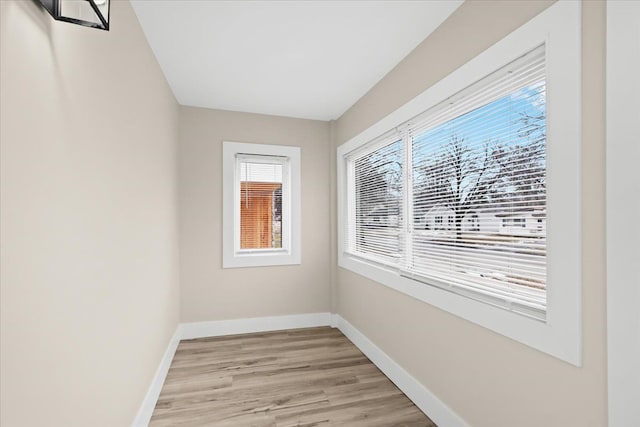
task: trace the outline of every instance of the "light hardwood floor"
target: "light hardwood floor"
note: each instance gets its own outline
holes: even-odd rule
[[[289,427],[338,426],[361,427],[426,427],[435,425],[337,329],[324,327],[181,341],[179,345],[152,417],[150,426]]]

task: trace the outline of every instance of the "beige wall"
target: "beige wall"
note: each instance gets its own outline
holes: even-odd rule
[[[177,128],[177,106],[128,2],[112,2],[112,30],[108,32],[53,21],[34,1],[0,1],[0,23],[1,257],[1,395],[0,425],[9,427],[32,426],[128,426],[132,422],[177,323],[179,306],[175,167]]]
[[[323,312],[330,311],[330,257],[329,186],[330,126],[325,122],[186,107],[180,108],[179,186],[180,210],[181,319],[186,322]],[[297,146],[301,147],[302,201],[302,265],[288,266],[222,269],[222,140]]]
[[[605,10],[603,2],[584,2],[583,15],[583,256],[584,365],[581,369],[575,367],[340,268],[336,272],[333,285],[338,301],[338,312],[354,325],[473,426],[499,427],[554,426],[606,426],[606,366],[604,248],[604,39]],[[551,2],[468,1],[335,123],[333,140],[336,147],[394,110],[546,8]]]

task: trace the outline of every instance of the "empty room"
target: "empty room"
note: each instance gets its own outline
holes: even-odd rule
[[[640,137],[640,0],[381,0],[377,1],[55,0],[0,0],[0,426],[5,427],[333,427],[640,427]]]

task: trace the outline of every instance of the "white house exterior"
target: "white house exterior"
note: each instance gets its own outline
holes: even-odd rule
[[[546,230],[546,211],[542,209],[526,208],[521,208],[516,211],[497,212],[479,211],[472,211],[463,217],[462,226],[462,232],[477,232],[493,234],[524,234],[528,235],[535,234],[544,234]],[[455,215],[454,210],[446,206],[439,204],[429,210],[416,224],[417,229],[429,231],[455,231]]]

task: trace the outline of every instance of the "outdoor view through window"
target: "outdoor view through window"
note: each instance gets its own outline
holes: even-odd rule
[[[252,156],[248,158],[240,158],[240,249],[275,249],[282,248],[282,213],[283,167],[280,158],[272,156]]]
[[[346,249],[348,253],[399,269],[403,275],[544,319],[546,313],[546,127],[544,45],[449,99],[349,156],[347,161],[350,183]]]

